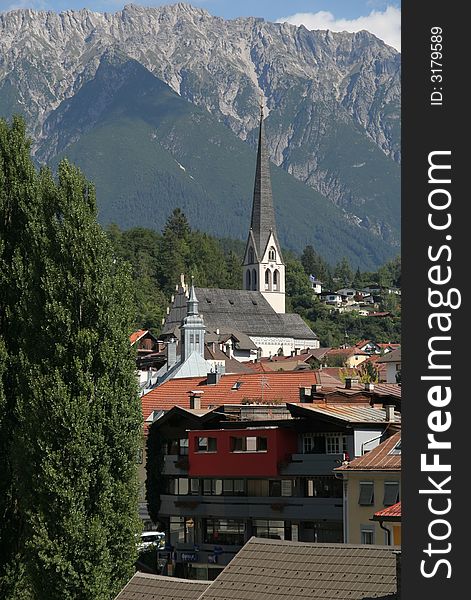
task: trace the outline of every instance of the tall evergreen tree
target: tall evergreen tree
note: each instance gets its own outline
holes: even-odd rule
[[[97,223],[94,190],[80,172],[65,161],[61,163],[57,182],[48,170],[36,173],[30,159],[23,123],[16,118],[11,126],[0,121],[0,242],[0,334],[0,400],[1,405],[0,440],[2,487],[0,535],[0,597],[10,600],[30,599],[39,600],[107,600],[113,598],[131,573],[136,554],[135,534],[138,530],[136,458],[141,436],[141,419],[133,359],[128,337],[132,321],[131,278],[114,256],[107,237]]]

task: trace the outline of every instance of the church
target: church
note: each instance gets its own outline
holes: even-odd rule
[[[302,349],[319,347],[318,338],[299,315],[285,312],[285,266],[277,234],[272,194],[269,157],[265,139],[263,108],[261,115],[251,221],[243,262],[243,273],[242,290],[218,289],[194,287],[182,277],[163,324],[161,338],[182,340],[182,324],[187,317],[189,303],[194,313],[195,301],[189,302],[191,292],[198,301],[198,312],[204,332],[205,342],[218,344],[231,357],[243,362],[278,354],[289,355]]]

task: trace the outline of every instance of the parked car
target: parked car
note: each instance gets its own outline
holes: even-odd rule
[[[140,542],[138,546],[138,550],[141,551],[146,549],[151,546],[155,546],[159,549],[165,549],[165,533],[156,531],[146,531],[141,533]]]

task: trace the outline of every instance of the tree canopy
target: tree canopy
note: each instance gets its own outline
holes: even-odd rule
[[[10,600],[73,600],[108,600],[114,597],[132,573],[136,554],[136,534],[139,530],[136,458],[141,436],[141,416],[135,373],[135,359],[129,343],[132,320],[132,281],[126,268],[115,258],[110,242],[97,222],[94,188],[77,169],[64,160],[55,179],[47,168],[37,172],[30,158],[30,150],[23,121],[17,118],[10,124],[0,119],[0,524],[0,597]]]

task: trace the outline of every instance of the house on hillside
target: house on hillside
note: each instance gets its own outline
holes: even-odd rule
[[[397,377],[401,370],[401,347],[387,353],[382,357],[378,361],[379,364],[386,366],[387,372],[386,381],[389,383],[394,383],[397,381]]]

